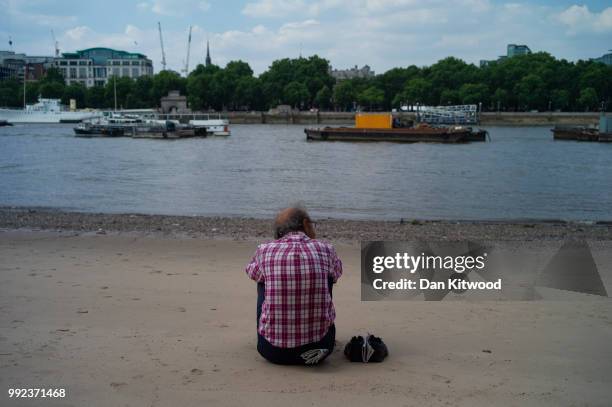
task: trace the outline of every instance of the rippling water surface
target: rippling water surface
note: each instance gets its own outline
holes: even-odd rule
[[[0,205],[39,206],[81,211],[265,217],[291,202],[301,201],[318,217],[367,219],[523,219],[612,220],[612,144],[553,141],[550,129],[540,127],[488,128],[493,142],[455,145],[430,144],[354,143],[306,142],[302,126],[266,125],[233,125],[231,138],[164,140],[120,138],[85,139],[73,137],[72,125],[20,125],[0,128]]]

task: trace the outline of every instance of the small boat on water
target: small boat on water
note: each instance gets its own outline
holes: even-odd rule
[[[82,123],[74,128],[75,137],[122,137],[145,138],[177,138],[219,136],[230,136],[229,124],[226,119],[211,119],[207,118],[190,120],[188,124],[182,123],[177,119],[168,118],[163,115],[153,116],[142,116],[134,114],[113,113],[107,113],[104,117]]]
[[[612,116],[607,116],[602,113],[600,120],[599,127],[595,125],[587,127],[581,126],[574,127],[568,126],[556,126],[551,130],[553,134],[553,140],[560,140],[586,141],[595,142],[612,142]]]
[[[75,135],[79,137],[120,137],[129,135],[133,127],[143,122],[141,118],[137,116],[126,115],[115,113],[111,113],[103,117],[83,122],[74,128]]]
[[[485,130],[473,131],[471,127],[460,126],[434,127],[423,123],[413,127],[402,127],[398,122],[393,120],[392,114],[357,114],[355,118],[355,127],[340,127],[306,128],[304,131],[308,140],[327,141],[377,141],[400,142],[422,142],[445,143],[457,143],[477,141],[486,141],[488,134]]]
[[[14,124],[7,122],[9,121],[4,120],[0,120],[0,127],[8,126],[12,126]]]

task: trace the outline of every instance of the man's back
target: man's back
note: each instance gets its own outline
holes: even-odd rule
[[[258,332],[268,340],[272,345],[283,348],[291,348],[319,341],[325,335],[335,318],[335,312],[328,286],[329,279],[335,283],[342,273],[342,264],[331,245],[308,237],[303,232],[292,232],[275,241],[260,245],[246,270],[247,274],[254,280],[265,284],[265,299],[262,306],[262,311],[258,326]]]

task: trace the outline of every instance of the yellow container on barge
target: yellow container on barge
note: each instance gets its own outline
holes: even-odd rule
[[[383,114],[371,114],[357,113],[355,116],[355,128],[362,129],[389,129],[393,128],[393,119],[392,115],[387,113]]]

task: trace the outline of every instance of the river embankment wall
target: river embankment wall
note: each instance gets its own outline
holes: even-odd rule
[[[482,126],[545,126],[566,125],[585,126],[598,124],[600,114],[596,112],[483,112],[480,117]],[[232,124],[280,124],[327,125],[353,125],[355,112],[304,112],[282,113],[256,112],[227,112],[226,114]],[[415,119],[415,114],[411,112],[398,112],[393,115],[407,121]]]

